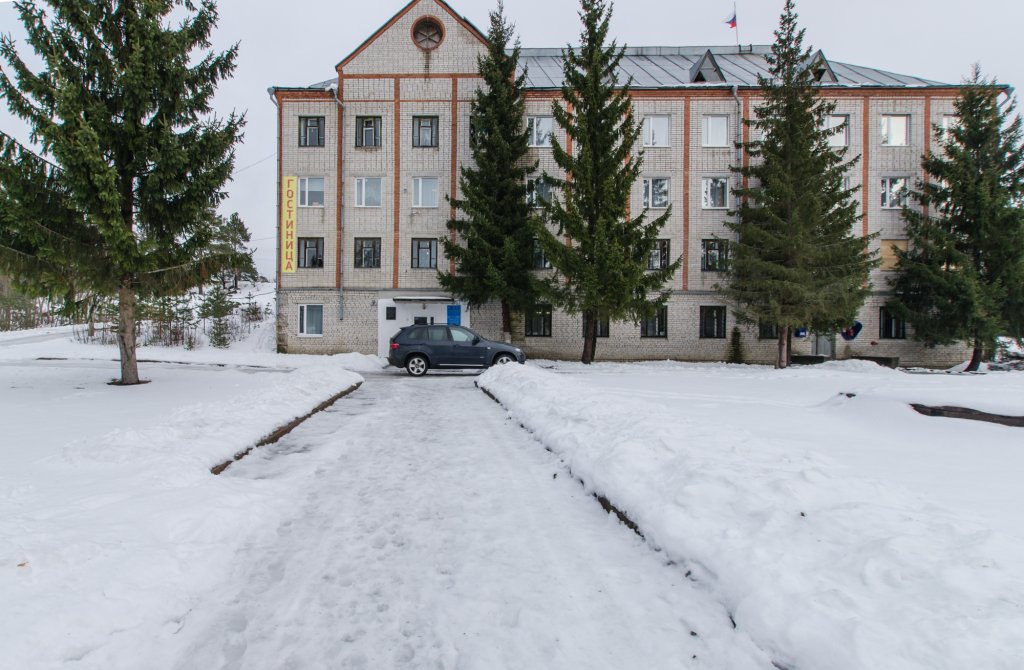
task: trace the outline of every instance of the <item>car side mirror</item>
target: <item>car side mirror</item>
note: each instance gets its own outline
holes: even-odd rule
[[[479,344],[481,340],[480,337],[476,336],[478,337],[474,337],[472,341],[472,344],[475,345]]]

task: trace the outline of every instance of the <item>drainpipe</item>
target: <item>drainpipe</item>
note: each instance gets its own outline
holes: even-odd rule
[[[743,158],[742,135],[741,127],[743,122],[742,111],[742,104],[738,94],[738,85],[735,84],[731,86],[732,96],[736,104],[736,126],[734,144],[736,148],[736,154],[735,158],[737,167],[741,167]],[[739,203],[737,203],[736,210],[736,223],[740,224],[739,207]]]
[[[339,152],[343,151],[344,143],[341,139],[342,131],[344,127],[344,106],[339,97],[339,87],[335,84],[330,87],[334,94],[335,100],[338,106],[338,115],[337,132],[339,136],[338,149]],[[343,287],[344,279],[343,271],[340,276],[341,280],[338,287],[339,297],[339,309],[338,313],[339,321],[344,320],[344,291]],[[338,175],[337,183],[340,185],[339,191],[335,194],[341,205],[338,212],[344,212],[343,198],[344,188],[343,173]],[[342,236],[339,235],[336,243],[340,248],[342,244]],[[343,165],[342,158],[340,152],[336,164]],[[339,260],[343,259],[343,253],[338,255]]]

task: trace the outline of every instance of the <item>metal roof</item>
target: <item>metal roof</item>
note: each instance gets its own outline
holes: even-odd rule
[[[631,78],[634,89],[649,89],[728,86],[758,87],[758,75],[768,76],[768,67],[764,57],[771,49],[766,45],[744,45],[738,46],[628,47],[619,67],[619,80],[624,82]],[[947,87],[951,84],[828,60],[837,80],[835,83],[822,83],[822,87]],[[561,49],[522,49],[520,63],[527,71],[526,88],[531,89],[559,89],[563,81]],[[710,51],[725,81],[709,82],[695,82],[691,80],[691,68]]]
[[[624,83],[631,78],[633,89],[713,88],[725,86],[758,87],[758,76],[769,76],[765,55],[771,52],[769,45],[743,45],[735,46],[628,47],[619,67],[619,80]],[[836,82],[821,82],[822,88],[835,87],[841,88],[860,87],[901,88],[951,87],[956,85],[825,59],[836,78]],[[527,89],[560,89],[563,81],[562,60],[562,49],[548,48],[529,49],[523,48],[520,57],[520,68],[526,68],[527,76],[525,84]],[[724,79],[720,81],[694,82],[692,78],[693,67],[705,57],[709,52]],[[337,86],[337,79],[330,79],[305,88],[317,90],[327,90]],[[300,90],[280,87],[276,90]]]

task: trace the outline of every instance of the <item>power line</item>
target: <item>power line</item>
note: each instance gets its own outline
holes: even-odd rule
[[[237,175],[238,174],[245,171],[270,159],[276,157],[277,153],[276,151],[267,156],[251,164],[239,169],[235,170],[233,174]]]

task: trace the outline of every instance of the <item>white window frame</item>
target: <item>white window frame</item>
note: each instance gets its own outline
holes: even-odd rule
[[[657,209],[667,209],[671,203],[671,182],[670,178],[664,177],[652,177],[643,179],[642,198],[642,205],[644,208]],[[660,206],[654,204],[653,199],[654,191],[653,186],[655,181],[663,181],[666,183],[664,204]]]
[[[358,208],[381,208],[383,199],[383,179],[380,177],[355,177],[355,206]],[[379,182],[380,203],[375,205],[365,205],[366,181],[375,181]]]
[[[412,184],[413,191],[412,198],[412,208],[435,208],[439,207],[439,177],[420,176],[422,177],[413,177]],[[423,185],[424,181],[433,181],[435,186],[434,189],[434,204],[424,204],[423,199]]]
[[[299,177],[299,196],[298,207],[303,208],[321,208],[325,207],[326,197],[326,179],[323,177]],[[308,204],[310,188],[308,183],[312,180],[319,180],[321,183],[320,193],[322,194],[323,202],[316,205],[312,205]]]
[[[551,184],[542,177],[527,179],[527,204],[532,208],[543,208],[543,203],[540,197],[540,190],[537,185],[546,185],[546,195],[545,200],[550,200],[551,189]]]
[[[729,147],[729,115],[710,114],[702,116],[702,147]],[[725,127],[721,143],[712,143],[709,123],[712,119],[724,121]]]
[[[324,312],[322,304],[301,304],[297,306],[298,318],[298,336],[310,338],[323,337]],[[320,325],[320,333],[311,333],[307,332],[308,328],[308,321],[309,307],[319,307],[321,312]]]
[[[826,128],[828,131],[838,127],[842,130],[830,134],[828,138],[828,146],[835,148],[841,148],[849,146],[849,142],[850,116],[846,114],[831,114],[826,117]]]
[[[951,128],[959,126],[960,122],[959,116],[955,114],[942,114],[941,124],[942,132],[941,139],[944,141],[948,139],[948,135]]]
[[[882,146],[890,146],[894,147],[901,146],[909,146],[911,139],[911,115],[907,114],[882,114],[880,127],[881,131],[881,142]],[[905,129],[903,141],[898,143],[892,141],[893,127],[892,129],[894,119],[902,119],[905,124]]]
[[[702,209],[707,210],[729,210],[730,192],[729,178],[721,176],[710,176],[702,178]],[[710,185],[716,181],[725,181],[725,204],[721,206],[715,206],[711,205],[710,190]]]
[[[909,188],[910,178],[907,176],[899,177],[884,177],[881,181],[881,208],[888,210],[899,210],[909,203]],[[895,193],[893,189],[893,183],[899,181],[903,181],[902,194],[893,198]],[[894,199],[896,204],[892,204]]]
[[[642,126],[643,144],[644,148],[662,148],[671,146],[671,115],[650,115],[644,117]],[[653,121],[655,120],[664,121],[664,140],[660,142],[654,132]]]
[[[544,148],[552,146],[552,138],[554,131],[554,116],[527,116],[528,147]],[[548,128],[547,132],[542,131],[542,125],[546,125]]]

